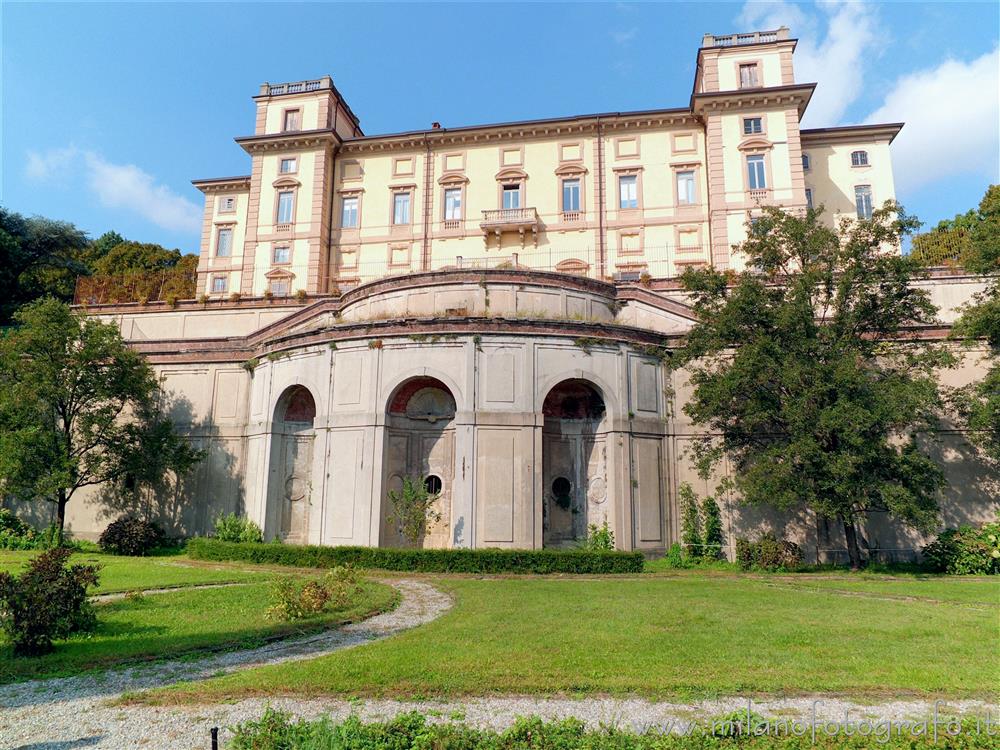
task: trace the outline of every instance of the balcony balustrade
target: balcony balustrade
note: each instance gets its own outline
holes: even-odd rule
[[[533,207],[525,208],[511,208],[488,210],[483,210],[483,219],[480,226],[484,233],[484,239],[488,246],[490,236],[495,236],[499,246],[502,233],[516,231],[520,234],[521,247],[525,246],[526,234],[530,232],[533,244],[537,245],[537,237],[539,229],[539,221],[537,209]]]

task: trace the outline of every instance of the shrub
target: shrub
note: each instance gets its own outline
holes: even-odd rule
[[[675,542],[670,546],[665,555],[665,559],[667,567],[674,568],[683,568],[690,567],[690,563],[686,560],[682,546]]]
[[[691,557],[700,557],[703,550],[703,541],[701,529],[701,522],[698,509],[697,495],[689,483],[683,483],[678,490],[682,516],[681,524],[682,526],[681,535],[685,553]]]
[[[945,529],[935,541],[922,549],[925,566],[935,572],[964,575],[1000,574],[1000,522],[985,524],[980,528],[965,525],[955,529]]]
[[[704,556],[709,559],[717,559],[722,555],[724,543],[723,529],[720,509],[714,497],[708,496],[702,501],[701,512],[703,527]]]
[[[33,528],[19,519],[8,509],[0,509],[0,549],[15,550],[25,550],[38,548],[42,542],[42,536]]]
[[[798,545],[784,539],[778,540],[772,532],[763,533],[755,543],[739,537],[736,542],[736,560],[741,570],[763,570],[767,571],[794,570],[802,564],[802,553]]]
[[[65,548],[54,548],[38,555],[29,562],[19,578],[0,571],[0,625],[12,642],[15,655],[27,656],[43,654],[52,650],[52,640],[64,638],[73,633],[92,629],[97,621],[87,597],[87,587],[97,585],[97,566],[79,565],[65,567],[71,551]]]
[[[101,535],[98,543],[102,551],[117,555],[140,556],[146,555],[164,543],[165,537],[163,532],[158,525],[152,522],[128,516],[124,516],[113,522],[107,527]]]
[[[268,610],[266,614],[268,618],[289,621],[316,615],[326,611],[346,608],[362,591],[359,577],[354,567],[343,565],[334,568],[321,579],[304,581],[291,576],[282,577],[276,581],[274,594],[275,602]]]
[[[416,544],[424,537],[428,525],[440,522],[442,515],[434,507],[440,495],[430,493],[421,477],[404,477],[401,491],[389,491],[388,496],[392,509],[388,521],[397,525],[402,535],[412,544]]]
[[[356,567],[403,571],[480,573],[570,573],[601,574],[642,572],[643,556],[638,552],[577,550],[455,549],[413,549],[341,546],[324,546],[240,543],[223,542],[214,539],[194,538],[187,543],[187,554],[194,559],[224,561],[238,561],[298,567],[328,568],[349,564]]]
[[[214,519],[214,537],[222,541],[235,542],[263,542],[263,535],[259,526],[248,518],[238,516],[235,512]]]
[[[600,528],[595,524],[590,524],[588,528],[588,536],[582,548],[595,551],[603,550],[607,551],[615,549],[615,543],[614,534],[609,527],[606,519]]]

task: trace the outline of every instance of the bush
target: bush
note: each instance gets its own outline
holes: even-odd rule
[[[196,538],[188,541],[187,554],[194,559],[224,561],[239,561],[300,567],[331,568],[341,565],[352,565],[356,567],[403,571],[481,573],[584,573],[589,574],[642,572],[643,556],[638,552],[571,550],[454,549],[409,549],[341,546],[306,546],[223,542],[215,539]]]
[[[434,508],[440,495],[430,493],[426,487],[424,479],[418,476],[404,478],[401,491],[388,491],[388,498],[392,508],[388,521],[397,525],[400,532],[411,544],[417,544],[424,536],[428,526],[440,522],[442,515]]]
[[[880,746],[893,750],[920,750],[945,747],[976,750],[995,747],[995,736],[977,727],[976,718],[963,721],[960,736],[952,737],[955,726],[942,720],[939,730],[943,737],[917,727],[902,732],[894,725],[886,735],[860,729],[856,719],[852,731],[826,732],[820,722],[813,737],[795,736],[792,721],[761,716],[744,712],[693,723],[688,732],[670,732],[667,724],[659,727],[653,724],[642,734],[611,724],[592,729],[575,717],[548,722],[538,717],[519,717],[507,730],[481,729],[462,722],[433,721],[416,711],[398,715],[387,721],[364,722],[355,714],[337,723],[327,717],[311,720],[292,718],[292,714],[268,708],[259,720],[244,722],[232,728],[231,750],[302,750],[317,748],[349,748],[369,750],[399,750],[403,748],[431,748],[449,750],[764,750],[769,749],[866,750]],[[680,730],[683,721],[674,726]]]
[[[157,524],[129,516],[125,516],[111,523],[100,536],[98,543],[102,551],[112,554],[134,556],[144,556],[165,543],[165,537],[163,531]]]
[[[249,519],[239,516],[235,512],[215,519],[214,524],[214,538],[224,541],[233,542],[263,542],[263,537],[262,531],[258,525]]]
[[[686,555],[695,558],[702,556],[703,546],[702,530],[698,507],[698,497],[690,484],[684,483],[680,487],[678,492],[682,515],[681,524],[681,539]]]
[[[778,540],[773,533],[767,532],[760,537],[758,541],[751,542],[744,538],[737,538],[736,543],[736,560],[741,570],[762,570],[767,571],[794,570],[801,566],[802,560],[801,549],[795,544],[784,539]]]
[[[355,569],[350,566],[336,566],[321,579],[304,581],[291,576],[282,577],[276,581],[274,594],[275,602],[268,610],[266,614],[269,618],[285,621],[295,620],[316,615],[326,611],[346,608],[362,591],[359,577]]]
[[[26,550],[38,548],[42,542],[42,537],[34,528],[20,520],[9,509],[0,509],[0,549],[13,550]]]
[[[922,549],[925,566],[932,571],[963,575],[1000,574],[1000,522],[987,524],[979,528],[966,525],[955,529],[947,529],[941,533],[935,541]]]
[[[706,559],[715,560],[722,556],[724,543],[723,529],[720,509],[713,496],[708,496],[702,501],[701,512],[703,527],[703,555]]]
[[[588,536],[582,548],[594,551],[609,551],[615,549],[615,543],[614,534],[610,529],[606,519],[600,528],[595,524],[590,524],[588,528]]]
[[[0,571],[0,625],[12,642],[15,655],[29,656],[43,654],[52,650],[52,640],[64,638],[73,633],[92,629],[97,621],[87,597],[87,587],[98,583],[97,566],[81,565],[65,566],[72,551],[64,548],[54,548],[38,555],[29,562],[19,578]]]

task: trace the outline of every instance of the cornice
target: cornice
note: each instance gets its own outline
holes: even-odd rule
[[[802,141],[814,144],[845,142],[853,142],[862,139],[872,140],[887,139],[890,144],[905,125],[901,122],[891,123],[845,126],[824,128],[802,129],[800,135]]]
[[[192,180],[192,185],[204,193],[230,192],[234,190],[250,190],[251,177],[249,175],[242,176],[215,178],[209,178]]]
[[[699,93],[691,94],[691,108],[694,113],[701,116],[711,113],[723,112],[728,110],[778,106],[795,104],[801,118],[817,85],[816,83],[807,83],[784,86]]]
[[[319,146],[336,146],[342,141],[333,129],[317,129],[316,130],[300,131],[238,137],[234,139],[247,153],[252,154],[301,149],[315,148]]]

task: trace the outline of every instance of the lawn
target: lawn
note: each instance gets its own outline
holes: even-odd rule
[[[14,658],[4,636],[0,635],[0,684],[24,679],[66,675],[131,662],[172,657],[200,649],[219,649],[259,645],[266,639],[282,635],[308,632],[363,618],[391,607],[396,600],[396,592],[388,586],[370,581],[364,584],[363,591],[347,608],[329,611],[320,616],[288,623],[266,619],[265,612],[272,603],[272,586],[268,581],[222,588],[178,591],[145,596],[137,601],[122,599],[96,605],[99,626],[96,631],[58,642],[53,653],[37,658]]]
[[[163,588],[209,584],[267,580],[272,575],[264,571],[247,571],[237,566],[214,565],[190,560],[181,555],[171,555],[147,557],[131,557],[108,555],[96,553],[74,553],[70,560],[70,564],[100,564],[99,584],[91,593],[107,593],[155,588]],[[0,571],[18,573],[29,559],[39,554],[39,551],[0,551]]]
[[[419,697],[497,694],[631,694],[657,698],[689,699],[722,695],[831,693],[872,700],[887,697],[996,697],[1000,662],[996,641],[999,606],[996,582],[868,576],[858,579],[825,575],[753,576],[685,571],[673,574],[606,578],[431,578],[456,596],[456,606],[435,622],[376,643],[311,660],[254,669],[145,695],[149,702],[219,701],[259,695],[314,695]]]

